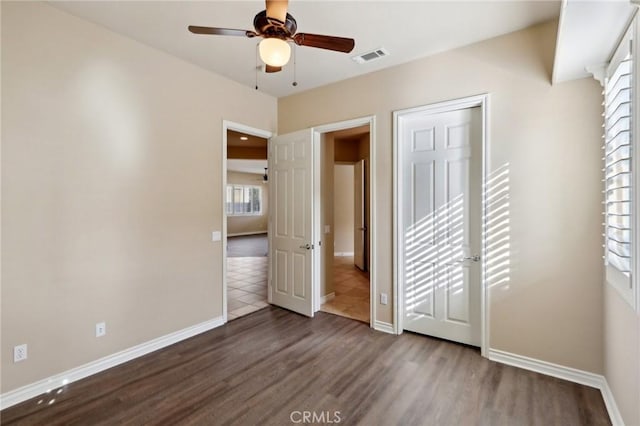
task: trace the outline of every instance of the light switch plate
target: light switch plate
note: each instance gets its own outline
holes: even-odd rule
[[[219,231],[213,231],[211,235],[212,240],[213,242],[222,240],[221,239],[221,232]]]
[[[388,303],[388,297],[387,293],[381,293],[380,296],[380,303],[383,305],[387,305]]]
[[[106,324],[105,322],[101,322],[96,324],[96,329],[95,327],[96,333],[96,337],[101,337],[106,335]]]
[[[325,225],[324,229],[324,233],[326,234],[330,234],[331,230],[330,232],[331,228],[330,225]]]

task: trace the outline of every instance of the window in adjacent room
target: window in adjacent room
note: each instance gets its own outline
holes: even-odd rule
[[[261,209],[262,201],[262,189],[258,186],[241,185],[233,184],[229,184],[227,187],[227,198],[226,211],[228,215],[259,215],[262,213]]]

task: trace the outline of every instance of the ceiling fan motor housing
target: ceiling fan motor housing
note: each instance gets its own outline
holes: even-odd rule
[[[267,38],[274,37],[276,38],[287,39],[293,36],[297,30],[297,24],[295,19],[288,12],[286,16],[286,20],[283,24],[277,20],[271,19],[267,17],[266,10],[257,13],[254,19],[254,27],[257,33]]]

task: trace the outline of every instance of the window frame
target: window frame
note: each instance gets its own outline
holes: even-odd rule
[[[630,194],[630,259],[629,264],[630,272],[628,276],[608,263],[609,239],[607,228],[608,224],[606,201],[606,193],[603,197],[604,215],[604,252],[605,282],[615,288],[625,301],[637,311],[640,309],[640,296],[638,274],[640,270],[639,249],[638,243],[640,239],[640,222],[638,204],[640,193],[640,180],[638,152],[640,129],[640,117],[637,112],[640,105],[640,82],[638,62],[640,58],[637,40],[639,31],[638,18],[634,17],[615,50],[605,70],[605,81],[603,95],[605,99],[604,105],[606,105],[606,92],[608,88],[608,80],[630,51],[632,64],[631,71],[631,112],[630,157],[631,161]],[[606,137],[603,135],[604,149],[606,149]],[[605,170],[603,176],[604,191],[606,191],[606,184],[604,180]],[[606,154],[603,160],[606,164]],[[606,117],[604,123],[606,127]]]
[[[633,92],[632,109],[633,130],[631,150],[632,172],[632,216],[631,221],[634,228],[632,231],[632,259],[631,263],[632,269],[632,285],[629,303],[633,306],[636,312],[640,312],[640,281],[638,277],[640,270],[640,206],[639,202],[640,198],[640,149],[638,149],[640,145],[637,135],[640,135],[640,114],[638,114],[640,103],[640,74],[636,59],[632,72],[633,86],[636,90]],[[631,25],[633,29],[632,54],[634,58],[640,59],[640,50],[638,47],[638,43],[640,32],[638,14],[633,19]]]
[[[263,191],[261,186],[256,185],[227,183],[225,201],[225,209],[227,217],[263,216]],[[257,189],[259,202],[259,210],[255,211],[253,209],[253,203],[249,203],[251,210],[250,212],[235,212],[234,192],[238,189],[242,191],[243,203],[244,204],[248,203],[245,199],[248,190]],[[231,211],[229,211],[229,202],[231,205]],[[231,199],[229,196],[229,189],[231,192]]]

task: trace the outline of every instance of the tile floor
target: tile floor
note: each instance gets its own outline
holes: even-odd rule
[[[229,321],[256,311],[268,305],[267,298],[267,287],[268,257],[227,257],[227,283],[228,317]],[[353,257],[334,257],[334,284],[335,298],[321,306],[321,311],[369,323],[370,319],[369,303],[370,299],[370,287],[368,273],[360,271],[353,263]]]
[[[335,298],[322,305],[320,311],[338,315],[365,322],[370,324],[370,286],[368,273],[362,271],[353,264],[353,257],[334,257],[334,284]]]
[[[267,257],[227,257],[227,309],[229,321],[256,311],[267,306],[267,280],[268,268]]]

